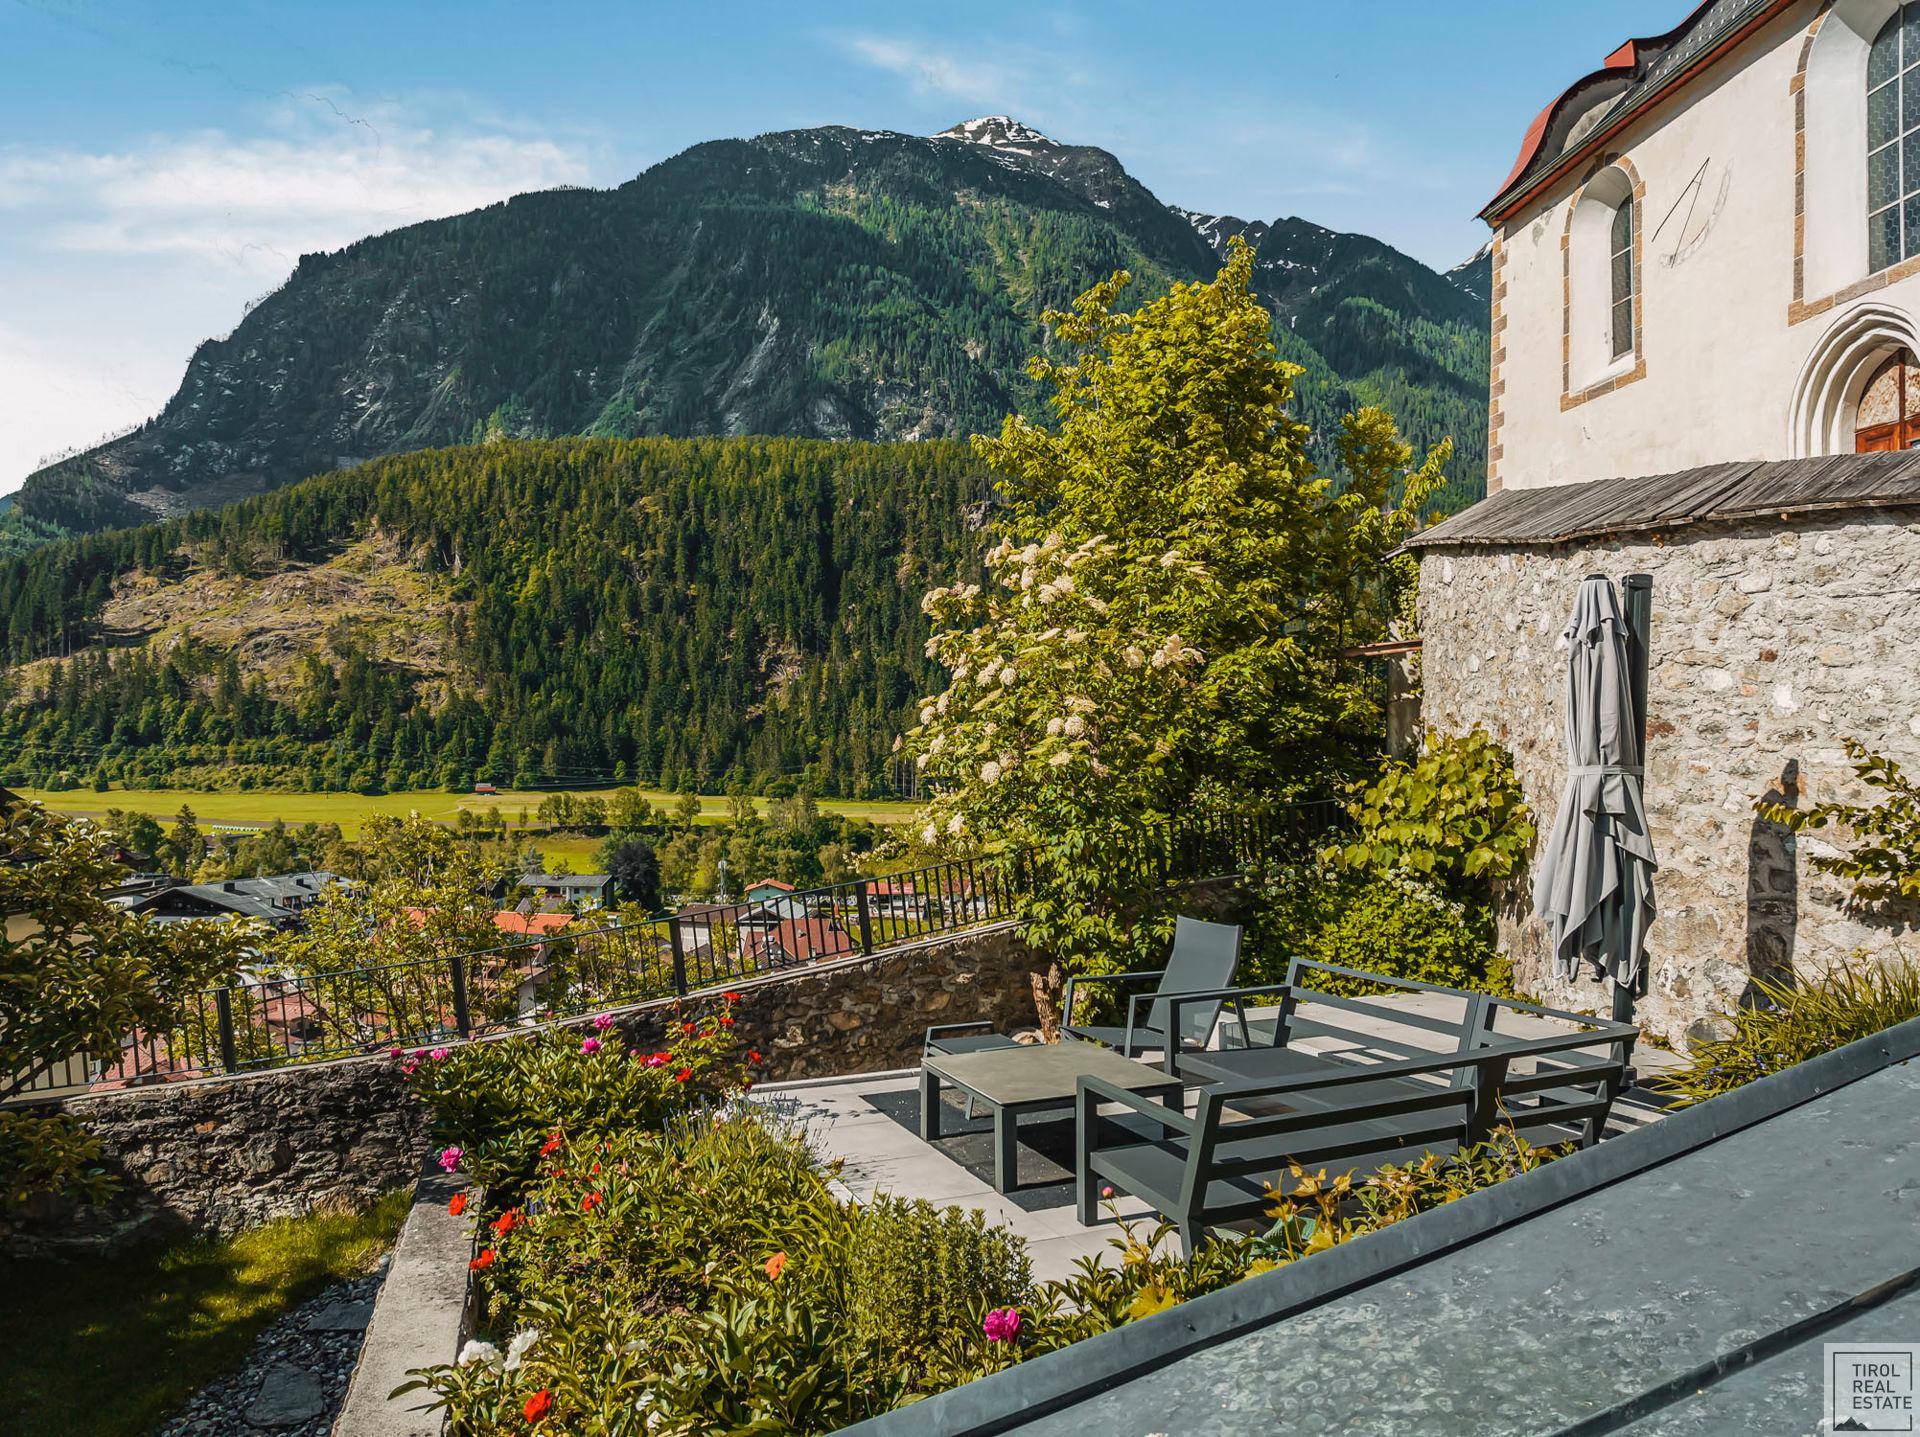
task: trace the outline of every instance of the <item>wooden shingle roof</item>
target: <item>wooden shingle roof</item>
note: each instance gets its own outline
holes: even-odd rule
[[[1708,466],[1671,474],[1502,491],[1413,537],[1404,547],[1413,550],[1479,546],[1546,545],[1610,535],[1752,518],[1789,518],[1818,512],[1920,506],[1920,451],[1897,453],[1831,456],[1789,461],[1744,461]]]

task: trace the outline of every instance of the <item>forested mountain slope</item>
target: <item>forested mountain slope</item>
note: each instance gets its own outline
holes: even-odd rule
[[[363,240],[336,253],[305,256],[287,283],[249,312],[229,337],[204,343],[162,414],[133,433],[32,475],[14,514],[0,516],[0,550],[218,504],[375,456],[492,437],[784,434],[836,438],[924,439],[995,429],[1006,412],[1034,410],[1023,361],[1046,341],[1039,317],[1118,267],[1135,272],[1138,299],[1176,279],[1209,276],[1228,233],[1244,230],[1261,252],[1260,284],[1287,354],[1305,366],[1299,410],[1318,429],[1359,402],[1388,404],[1416,443],[1455,438],[1452,502],[1477,495],[1484,475],[1486,305],[1390,247],[1292,220],[1252,226],[1167,208],[1104,150],[1059,144],[1005,117],[987,117],[930,138],[830,127],[700,144],[615,189],[549,191]]]
[[[990,482],[962,443],[877,444],[758,439],[507,441],[394,455],[215,512],[50,546],[0,565],[0,614],[7,645],[0,674],[0,775],[30,784],[116,778],[143,785],[246,784],[340,789],[528,781],[655,781],[670,786],[789,780],[822,792],[861,795],[890,780],[889,751],[906,705],[930,683],[920,596],[974,559]]]

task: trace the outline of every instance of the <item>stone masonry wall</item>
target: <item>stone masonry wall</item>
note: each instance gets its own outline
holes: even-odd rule
[[[100,1246],[170,1229],[227,1233],[274,1217],[360,1202],[415,1177],[428,1144],[426,1116],[400,1082],[397,1065],[383,1055],[71,1099],[45,1106],[74,1115],[102,1140],[105,1159],[126,1183],[114,1211],[53,1214],[10,1235],[0,1230],[0,1245],[20,1250],[69,1244]],[[1006,925],[863,958],[848,959],[743,983],[735,1015],[743,1042],[763,1052],[762,1081],[775,1081],[901,1068],[918,1064],[925,1029],[930,1023],[986,1019],[1007,1033],[1036,1026],[1035,978],[1046,988],[1045,968]],[[656,1047],[675,1006],[670,1001],[623,1010],[620,1025],[634,1042]]]
[[[1916,947],[1904,917],[1850,912],[1843,884],[1812,871],[1808,856],[1838,851],[1830,832],[1795,836],[1756,815],[1756,798],[1805,804],[1870,793],[1853,779],[1841,742],[1849,736],[1920,770],[1920,520],[1912,513],[1846,514],[1821,522],[1718,525],[1595,543],[1500,550],[1457,548],[1423,554],[1421,573],[1423,720],[1429,730],[1458,733],[1481,724],[1512,751],[1544,844],[1565,776],[1562,700],[1565,656],[1556,645],[1582,576],[1653,575],[1647,802],[1660,867],[1643,1027],[1670,1040],[1740,1003],[1755,973],[1816,973],[1861,954],[1880,960]],[[1596,982],[1557,983],[1550,975],[1544,935],[1522,882],[1501,924],[1519,984],[1551,1003],[1604,1011],[1606,991]]]

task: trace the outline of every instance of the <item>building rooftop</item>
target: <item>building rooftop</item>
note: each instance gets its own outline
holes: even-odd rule
[[[1097,1432],[1219,1437],[1297,1431],[1479,1437],[1487,1433],[1623,1433],[1635,1437],[1844,1429],[1824,1409],[1825,1343],[1909,1344],[1920,1312],[1911,1241],[1920,1220],[1920,1132],[1910,1119],[1920,1095],[1920,1021],[1916,1019],[1370,1235],[856,1426],[855,1434],[943,1437],[1016,1431],[1051,1437]]]
[[[609,874],[569,874],[561,875],[542,873],[528,873],[518,879],[521,886],[540,888],[564,888],[596,890],[606,887],[611,882]]]
[[[1505,489],[1411,538],[1404,548],[1411,550],[1474,546],[1546,545],[1627,532],[1672,529],[1694,524],[1879,508],[1920,507],[1920,451],[1831,456],[1789,461],[1743,461],[1707,466],[1677,473],[1528,488]]]
[[[1787,7],[1791,0],[1704,0],[1675,28],[1659,36],[1627,40],[1608,56],[1600,68],[1573,82],[1541,112],[1528,130],[1511,173],[1482,215],[1497,221],[1544,177],[1605,141],[1625,120],[1660,102],[1753,29]]]

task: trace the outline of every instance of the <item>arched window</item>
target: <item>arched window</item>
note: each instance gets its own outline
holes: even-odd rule
[[[1611,357],[1617,359],[1633,351],[1633,301],[1636,278],[1633,266],[1633,200],[1629,195],[1615,211],[1610,233]]]
[[[1640,221],[1636,198],[1637,178],[1617,162],[1591,176],[1570,208],[1564,245],[1566,319],[1565,394],[1579,394],[1599,383],[1617,380],[1634,367],[1640,351],[1642,308],[1638,254]]]
[[[1903,4],[1878,33],[1869,50],[1867,77],[1867,192],[1869,272],[1878,272],[1920,252],[1920,69],[1920,3]]]

